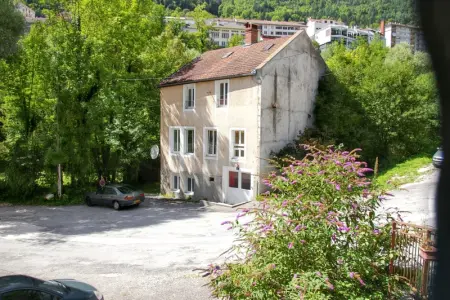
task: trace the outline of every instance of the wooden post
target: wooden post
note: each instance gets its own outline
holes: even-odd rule
[[[431,246],[426,246],[426,248],[420,247],[419,250],[419,254],[420,256],[423,260],[423,265],[421,275],[421,280],[420,293],[421,295],[425,300],[428,296],[428,287],[430,264],[431,261],[435,261],[437,259],[436,254],[437,253],[436,248],[435,248]]]
[[[396,223],[394,220],[392,223],[391,244],[391,250],[393,250],[395,249],[396,239]],[[389,268],[389,273],[391,276],[394,272],[394,263],[393,259],[390,259]]]

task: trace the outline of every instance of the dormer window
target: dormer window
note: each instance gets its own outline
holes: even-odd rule
[[[223,80],[219,81],[216,81],[216,101],[217,107],[226,107],[228,106],[229,94],[229,80]]]
[[[191,110],[195,109],[195,84],[187,84],[189,85],[184,85],[183,90],[183,109],[186,110]]]

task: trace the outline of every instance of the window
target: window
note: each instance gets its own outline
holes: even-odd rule
[[[282,29],[282,27],[280,26],[276,26],[276,29]]]
[[[193,128],[187,128],[189,129],[185,129],[184,133],[185,143],[185,154],[194,154],[195,135],[195,132]]]
[[[219,32],[215,31],[212,31],[211,34],[211,38],[219,38],[220,35]]]
[[[282,35],[282,32],[277,31],[275,34],[278,35]]]
[[[27,290],[17,290],[1,294],[1,299],[4,300],[31,300],[29,299],[38,300],[57,300],[61,299],[61,298],[48,293],[36,290],[29,289]]]
[[[227,42],[226,41],[222,41],[221,44],[222,47],[226,47],[227,46]]]
[[[217,157],[217,146],[218,142],[217,137],[217,130],[215,129],[205,129],[205,142],[206,140],[205,147],[206,147],[205,152],[206,157]]]
[[[195,85],[193,84],[188,84],[190,85],[185,85],[183,90],[184,106],[184,110],[193,110],[195,107]]]
[[[104,191],[104,195],[117,195],[117,193],[114,188],[109,187],[105,187]]]
[[[228,105],[229,85],[229,81],[227,80],[223,80],[225,81],[217,81],[216,84],[216,96],[217,106],[220,107],[224,107]]]
[[[250,190],[251,188],[251,174],[249,173],[241,173],[241,189]]]
[[[267,31],[264,31],[264,35],[267,35]]]
[[[240,32],[236,30],[232,30],[234,31],[231,31],[231,34],[232,36],[240,34],[238,33]]]
[[[245,131],[243,130],[232,130],[232,146],[233,144],[232,153],[232,157],[237,158],[241,158],[245,157]]]
[[[234,171],[229,171],[229,187],[234,188],[238,188],[238,185],[239,173]]]
[[[170,131],[170,147],[171,153],[179,153],[181,148],[181,132],[180,128],[171,128]]]
[[[194,193],[195,179],[191,177],[188,177],[187,180],[187,192],[190,193]]]
[[[176,191],[179,190],[180,184],[180,176],[176,175],[173,175],[172,180],[172,190]]]
[[[222,32],[222,38],[227,39],[229,38],[230,34],[227,32]]]

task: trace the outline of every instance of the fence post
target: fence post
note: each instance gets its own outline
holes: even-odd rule
[[[396,239],[396,223],[394,220],[392,223],[391,244],[391,249],[393,250],[395,249]],[[391,258],[389,264],[389,274],[392,275],[393,275],[394,271],[394,263],[393,258]]]
[[[437,251],[435,247],[431,246],[431,231],[427,229],[426,233],[425,240],[419,248],[419,255],[423,260],[423,264],[421,276],[421,282],[420,293],[423,298],[428,298],[428,284],[429,280],[430,262],[436,260],[436,255]]]

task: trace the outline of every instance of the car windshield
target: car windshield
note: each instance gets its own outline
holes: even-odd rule
[[[122,193],[125,194],[129,194],[133,192],[133,188],[132,190],[129,186],[120,186],[116,188]]]

